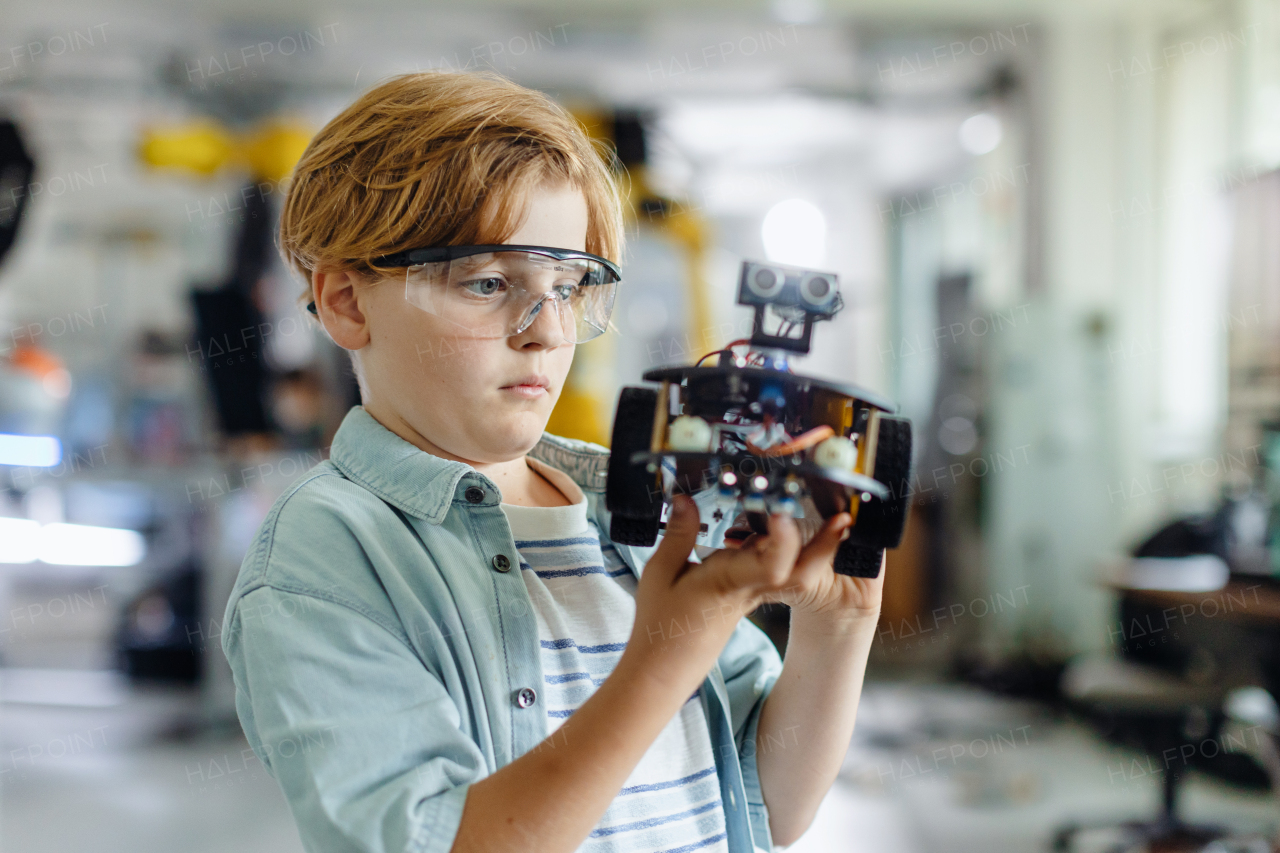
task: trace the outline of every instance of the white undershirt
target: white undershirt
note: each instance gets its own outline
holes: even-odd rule
[[[507,517],[520,558],[520,566],[537,620],[544,682],[541,693],[548,716],[548,732],[554,732],[611,673],[623,651],[634,623],[636,578],[612,545],[604,543],[594,522],[588,518],[586,495],[565,472],[527,456],[528,467],[548,478],[572,503],[562,507],[533,507],[499,504]],[[727,851],[724,818],[709,732],[699,697],[696,692],[673,718],[641,760],[580,850],[595,853],[621,853],[625,851]]]

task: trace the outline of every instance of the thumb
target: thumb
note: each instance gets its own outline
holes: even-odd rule
[[[835,553],[846,534],[846,530],[852,526],[852,516],[846,512],[841,512],[826,521],[813,538],[802,550],[798,562],[806,566],[815,563],[828,566],[833,562]]]
[[[696,542],[700,521],[700,515],[692,498],[681,493],[673,498],[662,538],[646,565],[646,572],[654,570],[668,582],[672,582],[684,568]]]

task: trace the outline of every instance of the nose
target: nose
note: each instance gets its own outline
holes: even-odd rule
[[[513,336],[518,346],[525,347],[533,343],[552,349],[568,342],[565,332],[562,312],[565,310],[556,294],[550,292],[541,296],[527,311],[523,321],[524,329]]]

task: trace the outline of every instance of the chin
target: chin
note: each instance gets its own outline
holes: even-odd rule
[[[537,413],[529,412],[514,418],[504,424],[499,436],[495,436],[495,441],[509,452],[523,455],[533,448],[540,439],[548,419],[547,416]]]

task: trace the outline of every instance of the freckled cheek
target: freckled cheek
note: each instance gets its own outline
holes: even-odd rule
[[[445,351],[439,343],[439,336],[432,335],[425,316],[413,313],[404,306],[394,303],[390,305],[379,304],[377,316],[371,318],[371,336],[374,349],[383,351],[388,361],[393,362],[411,374],[418,374],[431,369]]]
[[[502,353],[494,350],[491,340],[472,340],[459,343],[453,339],[446,343],[452,348],[424,361],[422,370],[437,387],[447,387],[468,396],[480,397],[497,389],[498,375],[495,365],[501,364]]]
[[[440,357],[424,362],[421,370],[423,383],[431,387],[448,391],[454,395],[470,396],[476,394],[483,383],[481,376],[477,375],[475,356],[452,355]]]
[[[555,373],[553,377],[554,382],[558,390],[562,390],[568,375],[570,371],[576,347],[571,344],[555,354],[556,358],[554,359],[555,369]]]

